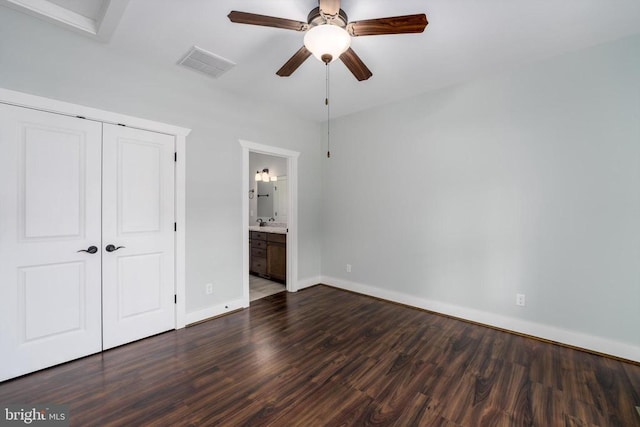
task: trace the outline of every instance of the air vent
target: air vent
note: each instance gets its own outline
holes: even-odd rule
[[[191,69],[195,70],[213,77],[217,78],[236,65],[236,64],[226,59],[198,47],[194,46],[190,50],[179,62],[179,64]]]

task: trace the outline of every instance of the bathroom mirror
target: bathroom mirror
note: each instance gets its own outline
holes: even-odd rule
[[[288,201],[288,184],[286,176],[278,176],[277,181],[271,182],[267,182],[261,181],[257,182],[257,216],[267,222],[272,217],[277,223],[287,223]]]
[[[272,182],[268,182],[259,181],[257,184],[257,209],[258,217],[263,219],[267,218],[271,218],[273,215],[273,203],[274,197],[273,184]]]

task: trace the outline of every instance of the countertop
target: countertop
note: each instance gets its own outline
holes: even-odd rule
[[[271,233],[283,234],[287,234],[287,228],[285,227],[260,226],[259,226],[257,225],[248,226],[250,231],[255,231]]]

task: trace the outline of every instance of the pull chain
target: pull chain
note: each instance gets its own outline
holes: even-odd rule
[[[329,62],[326,62],[326,93],[325,104],[327,108],[327,158],[331,158],[330,151],[330,110],[329,97],[330,81]]]

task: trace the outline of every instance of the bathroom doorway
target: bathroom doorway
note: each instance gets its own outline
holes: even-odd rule
[[[287,158],[250,151],[249,156],[249,277],[250,302],[257,300],[276,293],[286,291],[286,244],[288,204],[288,185]]]
[[[297,290],[297,163],[299,153],[274,147],[244,141],[240,141],[243,151],[243,273],[243,297],[247,306],[253,301],[284,290],[292,292]]]

